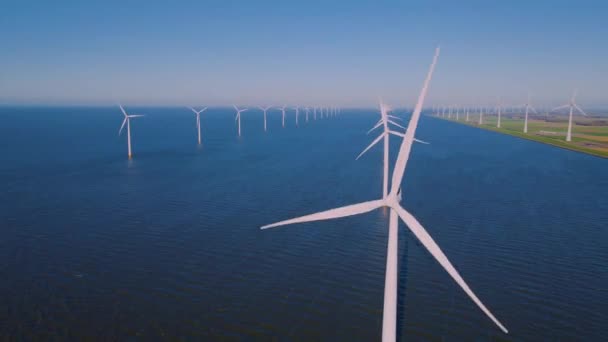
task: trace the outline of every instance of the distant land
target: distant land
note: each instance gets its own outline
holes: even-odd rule
[[[501,128],[497,128],[497,116],[493,114],[483,114],[483,124],[479,125],[479,113],[470,114],[468,123],[462,112],[457,121],[454,116],[450,119],[432,115],[437,118],[501,133],[506,134],[555,146],[604,158],[608,158],[608,115],[595,115],[586,117],[578,116],[573,119],[572,136],[572,142],[565,141],[568,124],[568,115],[530,115],[528,122],[528,133],[523,133],[524,119],[524,114],[503,114],[501,118]]]

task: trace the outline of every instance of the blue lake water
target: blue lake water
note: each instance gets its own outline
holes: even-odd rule
[[[372,110],[343,111],[341,117],[312,121],[301,114],[298,128],[292,111],[283,130],[278,110],[269,112],[269,131],[264,133],[261,111],[243,112],[243,137],[237,138],[233,110],[213,108],[202,115],[203,147],[196,146],[195,116],[183,108],[126,108],[147,117],[132,120],[134,159],[127,160],[126,136],[117,135],[123,117],[118,108],[4,108],[0,109],[0,337],[4,340],[96,339],[275,340],[326,340],[363,341],[380,340],[388,216],[382,209],[362,216],[260,231],[261,225],[326,209],[381,197],[382,150],[380,145],[356,162],[355,157],[376,136],[364,134],[379,118]],[[608,341],[608,160],[423,116],[416,136],[431,145],[415,144],[403,183],[403,204],[423,224],[480,298],[511,331],[506,336],[484,315],[401,223],[400,232],[398,332],[399,340],[502,341]],[[393,138],[390,155],[395,159],[399,142]]]

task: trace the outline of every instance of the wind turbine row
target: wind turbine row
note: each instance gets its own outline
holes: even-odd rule
[[[131,133],[130,126],[130,119],[145,116],[140,114],[132,115],[128,114],[121,104],[118,104],[124,116],[124,119],[119,130],[119,135],[121,135],[123,128],[127,126],[128,159],[132,159]],[[187,107],[195,114],[196,120],[197,139],[200,146],[202,144],[201,123],[201,114],[207,110],[207,106],[197,111],[194,107]],[[241,113],[247,111],[247,108],[239,109],[235,104],[233,106],[236,112],[235,123],[236,121],[238,136],[241,136]],[[272,109],[271,105],[266,107],[258,107],[263,113],[264,131],[267,131],[267,112]],[[327,114],[333,109],[333,113],[337,115],[338,109],[337,107],[326,108],[318,107],[314,107],[315,121],[316,119],[316,113],[318,108],[322,114],[324,109]],[[278,108],[282,111],[282,126],[285,127],[286,106]],[[296,115],[296,127],[299,123],[298,119],[299,115],[299,107],[294,107]],[[310,109],[307,107],[305,108],[306,114],[306,122],[308,122],[309,113]]]
[[[267,229],[291,224],[333,219],[362,214],[384,207],[390,209],[389,227],[385,282],[383,316],[382,341],[396,341],[397,292],[398,272],[398,219],[400,218],[426,249],[482,311],[504,332],[508,333],[507,329],[502,325],[473,292],[440,248],[426,230],[414,216],[402,207],[400,203],[401,191],[401,184],[412,146],[422,107],[440,52],[439,48],[437,48],[414,110],[402,141],[393,171],[390,191],[380,199],[350,205],[279,222],[263,226],[261,229]],[[381,125],[385,126],[385,131],[380,137],[390,134],[390,130],[386,128],[388,119],[383,115]]]
[[[521,106],[506,106],[499,100],[493,112],[497,115],[496,128],[500,129],[501,127],[503,113],[516,113],[519,107],[523,109],[524,119],[523,133],[528,135],[528,124],[530,111],[536,114],[538,114],[537,110],[532,106],[530,99],[529,93],[525,104]],[[575,90],[568,103],[554,108],[548,111],[547,114],[564,109],[569,109],[568,120],[568,126],[565,140],[571,143],[572,135],[573,115],[577,112],[585,116],[588,116],[586,112],[577,105],[576,101],[577,91]],[[435,106],[431,109],[434,116],[446,118],[446,108],[449,110],[447,118],[451,120],[451,115],[452,107],[443,107],[440,111],[439,106]],[[480,105],[479,110],[478,125],[484,125],[483,118],[484,113],[488,114],[492,114],[492,109],[485,110]],[[467,107],[466,121],[469,122],[469,108]],[[459,120],[458,115],[455,120]],[[456,109],[456,113],[458,113],[458,109]]]

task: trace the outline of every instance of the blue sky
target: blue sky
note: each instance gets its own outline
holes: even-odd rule
[[[494,104],[499,97],[506,103],[523,103],[529,91],[535,104],[548,105],[565,102],[574,88],[579,88],[579,103],[584,106],[608,105],[608,5],[600,1],[440,1],[204,1],[182,2],[160,1],[20,1],[4,1],[0,15],[0,103],[49,104],[111,104],[119,101],[128,104],[171,105],[194,104],[218,105],[230,103],[358,106],[373,105],[380,95],[393,105],[410,105],[414,102],[436,45],[441,45],[442,51],[427,104]]]

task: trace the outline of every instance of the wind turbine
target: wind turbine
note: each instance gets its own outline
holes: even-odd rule
[[[299,109],[298,107],[294,107],[295,111],[295,121],[297,127],[298,125]]]
[[[499,99],[497,106],[497,113],[498,117],[497,122],[497,128],[501,128],[501,112],[502,108],[500,100]]]
[[[238,123],[238,132],[239,138],[241,135],[241,113],[248,110],[247,108],[241,109],[239,110],[237,106],[235,105],[233,105],[233,106],[237,113],[235,119]]]
[[[317,108],[315,107],[313,107],[313,117],[316,122],[317,116]]]
[[[478,125],[482,125],[483,123],[483,108],[481,105],[479,108],[479,120]]]
[[[381,126],[383,126],[383,132],[369,145],[357,156],[356,160],[358,160],[361,156],[382,139],[384,142],[384,157],[383,164],[384,168],[383,179],[383,198],[386,198],[388,194],[389,161],[389,135],[392,134],[403,138],[405,134],[393,130],[389,127],[389,123],[405,130],[405,128],[390,119],[399,119],[396,117],[388,114],[391,109],[380,100],[380,110],[381,118],[378,122],[368,133],[368,134],[372,131]],[[415,141],[427,144],[429,144],[418,139],[414,139]]]
[[[577,90],[575,89],[573,93],[573,95],[569,101],[569,103],[555,108],[551,111],[554,111],[559,110],[565,108],[569,108],[569,121],[567,134],[566,139],[567,143],[571,141],[571,135],[572,127],[573,113],[575,108],[578,112],[579,112],[585,116],[587,116],[587,114],[577,105],[575,101],[577,94]]]
[[[468,122],[469,122],[469,107],[466,107],[466,117],[465,121]]]
[[[284,129],[285,125],[286,106],[281,107],[280,109],[282,112],[282,126]]]
[[[402,142],[393,172],[390,192],[385,198],[355,204],[329,210],[267,225],[260,228],[266,229],[290,224],[332,219],[363,214],[385,206],[390,209],[389,231],[385,280],[382,341],[395,341],[396,337],[397,296],[398,230],[398,217],[402,219],[410,230],[428,251],[484,313],[504,332],[508,333],[507,329],[498,321],[473,292],[440,248],[416,218],[399,204],[400,189],[402,180],[410,153],[425,96],[439,55],[439,48],[437,48],[431,65],[425,80],[415,108]]]
[[[132,157],[131,139],[130,126],[130,119],[133,118],[138,117],[142,117],[145,115],[128,115],[120,103],[119,106],[124,116],[125,117],[119,130],[119,135],[121,135],[121,133],[126,123],[127,127],[127,131],[128,149],[128,158],[131,159]]]
[[[537,113],[537,111],[531,106],[530,101],[530,96],[528,93],[528,98],[526,103],[525,106],[525,117],[524,128],[523,132],[526,133],[528,133],[528,118],[529,110],[531,110],[535,113]]]
[[[307,123],[309,118],[309,112],[311,110],[307,107],[305,107],[306,119],[305,119]]]
[[[196,124],[198,135],[198,143],[200,146],[201,142],[201,135],[200,114],[208,109],[207,108],[207,107],[204,108],[199,111],[197,111],[192,107],[188,107],[195,113],[196,117]]]
[[[264,130],[266,133],[267,129],[267,111],[272,108],[271,106],[263,107],[259,106],[261,107],[257,107],[262,110],[264,114]]]

